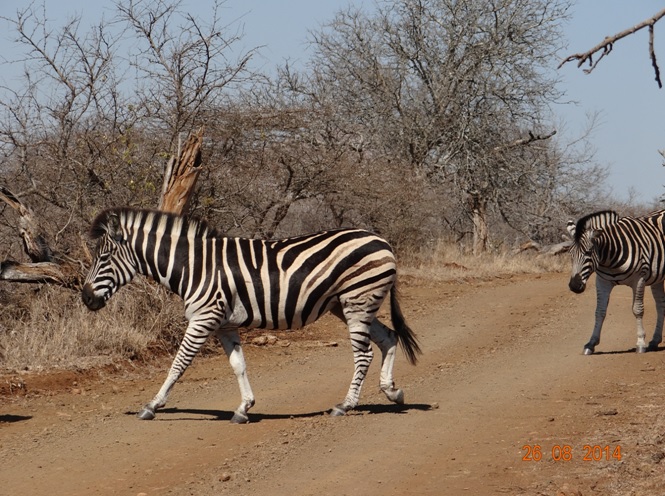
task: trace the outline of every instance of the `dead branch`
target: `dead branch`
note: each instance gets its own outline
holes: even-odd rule
[[[572,244],[572,240],[567,240],[560,243],[543,246],[534,241],[530,241],[523,244],[513,250],[513,254],[516,254],[527,251],[534,251],[541,255],[557,255],[566,252]]]
[[[183,149],[179,151],[177,155],[172,156],[167,165],[164,177],[162,192],[158,209],[179,214],[186,213],[189,205],[189,201],[194,191],[195,185],[201,170],[202,159],[201,150],[204,129],[202,126],[196,134],[190,135]]]
[[[54,253],[49,246],[32,210],[20,200],[18,196],[5,187],[0,187],[0,199],[6,203],[16,211],[19,216],[19,233],[23,242],[24,250],[32,262],[28,263],[21,263],[10,260],[0,262],[0,280],[11,282],[28,283],[54,283],[72,289],[79,289],[82,278],[80,270],[73,263],[57,262]]]
[[[574,60],[578,60],[577,67],[581,67],[587,61],[590,68],[583,70],[587,74],[593,71],[603,57],[610,54],[613,48],[614,43],[646,27],[649,27],[649,52],[651,60],[655,73],[655,79],[659,87],[662,88],[662,84],[659,67],[657,63],[654,47],[654,26],[659,20],[665,16],[665,8],[650,18],[630,28],[620,32],[612,36],[605,37],[604,40],[586,52],[574,54],[567,57],[559,64],[558,68],[560,68],[566,63]],[[600,51],[600,55],[594,62],[593,57]]]
[[[554,129],[552,132],[546,135],[534,135],[530,130],[529,136],[525,138],[521,138],[509,143],[501,145],[495,147],[492,151],[496,153],[514,148],[521,146],[527,145],[533,142],[542,140],[546,140],[554,136],[558,132]]]
[[[28,283],[54,283],[72,289],[79,289],[81,280],[79,274],[72,271],[70,267],[51,262],[31,263],[20,263],[9,260],[0,263],[0,280],[11,282]]]
[[[19,233],[23,241],[24,249],[26,253],[34,263],[53,261],[53,253],[46,241],[45,236],[41,234],[38,224],[31,209],[21,202],[17,196],[4,187],[0,187],[0,199],[16,210],[19,216]]]

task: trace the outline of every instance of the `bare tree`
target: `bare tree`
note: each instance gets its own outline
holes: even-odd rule
[[[504,0],[457,2],[446,0],[405,0],[378,4],[376,13],[370,14],[352,8],[342,11],[323,29],[313,34],[314,55],[306,83],[315,104],[337,108],[338,128],[357,136],[367,153],[371,151],[374,160],[399,160],[412,172],[424,173],[433,181],[452,186],[459,202],[473,224],[475,252],[487,248],[489,211],[497,201],[498,191],[505,187],[508,178],[530,173],[540,162],[521,162],[519,149],[534,142],[527,136],[549,137],[553,130],[547,128],[548,104],[557,99],[556,81],[545,69],[561,45],[561,23],[566,17],[570,3],[560,0]],[[496,158],[500,148],[502,159]]]
[[[2,86],[0,100],[0,148],[2,156],[3,182],[16,192],[16,199],[28,200],[53,243],[71,244],[71,250],[77,245],[82,220],[93,214],[90,210],[92,196],[103,202],[110,195],[109,182],[103,178],[114,174],[110,169],[104,176],[98,173],[125,149],[123,130],[132,126],[132,117],[120,92],[114,57],[119,35],[110,31],[104,19],[85,32],[81,28],[79,16],[73,17],[57,30],[49,26],[45,7],[33,4],[17,12],[15,18],[4,18],[14,28],[17,58],[12,63],[23,67],[22,85]]]
[[[136,72],[136,80],[140,97],[139,107],[145,118],[160,130],[167,130],[172,148],[176,145],[180,133],[187,133],[200,124],[200,116],[205,111],[222,105],[225,88],[240,85],[253,77],[248,70],[248,63],[255,50],[236,52],[234,45],[243,37],[240,28],[222,24],[222,0],[214,0],[209,18],[199,20],[181,9],[182,0],[132,0],[115,3],[121,21],[128,25],[138,44],[130,51],[129,62]]]

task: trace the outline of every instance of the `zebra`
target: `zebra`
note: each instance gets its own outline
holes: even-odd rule
[[[601,330],[605,317],[611,291],[617,284],[631,287],[633,295],[632,310],[637,322],[637,338],[636,351],[640,353],[657,349],[662,340],[662,333],[665,308],[665,210],[657,211],[642,217],[621,217],[614,211],[606,210],[584,216],[575,223],[568,222],[568,231],[572,238],[570,249],[572,268],[569,289],[578,294],[584,292],[588,280],[592,273],[596,272],[597,305],[595,315],[595,323],[590,340],[584,347],[584,355],[592,355],[600,341]],[[645,286],[650,286],[656,306],[657,318],[654,334],[648,345],[643,324]]]
[[[278,240],[265,240],[223,237],[202,220],[151,210],[116,207],[101,212],[91,224],[90,237],[97,242],[92,264],[82,289],[82,300],[91,311],[99,310],[118,289],[131,281],[137,273],[151,277],[183,298],[188,326],[164,383],[158,393],[138,414],[139,419],[151,420],[166,403],[169,392],[188,367],[208,337],[214,333],[219,339],[239,383],[241,402],[230,422],[243,423],[249,422],[248,411],[256,402],[249,382],[238,328],[297,329],[316,320],[329,311],[347,324],[354,358],[354,374],[346,397],[329,412],[334,416],[342,416],[357,406],[361,389],[373,355],[370,341],[374,342],[382,353],[380,388],[389,400],[398,404],[404,404],[404,392],[394,386],[393,371],[396,348],[399,342],[409,362],[415,365],[421,350],[416,335],[408,326],[400,309],[396,288],[396,261],[390,245],[381,237],[361,229],[345,228]],[[392,330],[377,319],[377,311],[390,292]]]

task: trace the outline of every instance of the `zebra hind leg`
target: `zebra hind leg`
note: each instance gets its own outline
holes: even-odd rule
[[[636,319],[637,333],[636,353],[645,353],[648,348],[646,341],[646,333],[643,325],[644,305],[644,291],[645,287],[644,282],[641,278],[633,288],[633,301],[632,310]]]
[[[375,318],[370,327],[370,337],[373,342],[377,344],[382,353],[382,363],[380,379],[380,388],[389,400],[397,404],[404,404],[404,394],[402,389],[396,389],[394,384],[393,375],[393,369],[397,345],[397,337],[393,331]]]
[[[648,350],[653,351],[657,350],[659,345],[662,341],[663,324],[665,315],[665,294],[663,282],[652,284],[651,289],[656,306],[657,320],[653,336],[648,345]]]
[[[370,337],[369,326],[361,322],[349,323],[350,335],[354,358],[354,375],[348,392],[343,402],[334,406],[331,411],[331,416],[342,416],[357,406],[362,386],[373,357],[373,352],[370,343]]]
[[[223,347],[238,381],[241,394],[241,403],[234,413],[230,423],[240,424],[249,422],[248,411],[255,403],[255,399],[248,379],[245,360],[242,350],[240,338],[237,329],[222,329],[216,333]]]

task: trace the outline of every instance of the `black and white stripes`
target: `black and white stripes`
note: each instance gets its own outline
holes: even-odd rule
[[[94,261],[84,285],[83,300],[91,310],[101,309],[112,294],[139,273],[152,277],[182,297],[189,325],[166,381],[155,398],[140,413],[141,418],[153,418],[156,409],[162,407],[172,386],[185,370],[210,334],[217,333],[238,379],[242,401],[234,416],[234,422],[247,422],[247,411],[254,403],[237,331],[238,327],[278,329],[295,329],[312,322],[329,310],[348,324],[354,355],[355,373],[345,401],[333,408],[333,414],[342,414],[356,406],[367,369],[372,358],[371,339],[382,352],[381,388],[392,401],[403,402],[403,392],[394,388],[392,372],[396,345],[398,340],[412,364],[420,350],[413,333],[406,324],[399,308],[395,291],[396,267],[393,252],[386,241],[367,231],[356,229],[341,229],[281,240],[261,240],[221,237],[203,222],[160,212],[123,208],[104,211],[93,223],[91,234],[98,242]],[[376,320],[376,313],[389,292],[391,297],[391,316],[395,331]]]
[[[633,312],[637,321],[637,351],[642,352],[656,348],[662,340],[662,331],[665,308],[665,293],[663,287],[665,276],[665,211],[657,211],[643,217],[619,217],[614,211],[602,211],[585,216],[568,228],[573,240],[570,251],[572,260],[572,270],[569,286],[573,292],[582,293],[591,274],[596,271],[597,304],[595,323],[591,338],[584,348],[584,354],[592,354],[600,341],[601,329],[605,318],[611,290],[617,285],[627,285],[633,289]],[[650,286],[655,300],[658,316],[652,341],[647,345],[642,321],[644,310],[643,298],[645,286]]]

